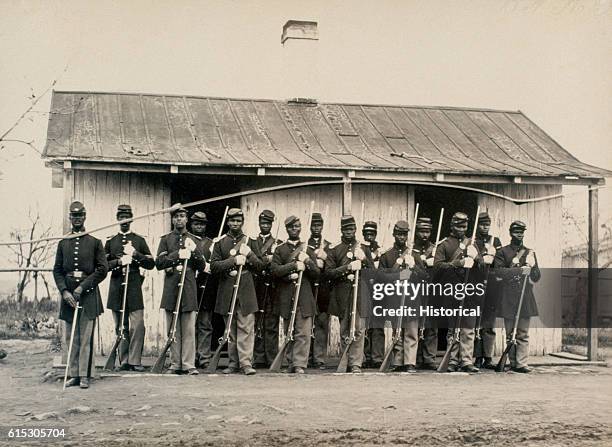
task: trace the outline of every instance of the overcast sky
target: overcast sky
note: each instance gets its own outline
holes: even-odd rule
[[[392,1],[172,1],[2,1],[0,87],[0,134],[10,127],[29,104],[29,94],[39,95],[57,78],[56,90],[81,90],[187,94],[255,98],[287,98],[288,83],[284,81],[286,56],[280,43],[282,25],[289,19],[318,20],[320,29],[318,95],[320,101],[487,107],[522,111],[582,161],[612,170],[612,4],[608,1]],[[62,190],[52,190],[50,173],[37,154],[24,144],[6,143],[0,154],[0,202],[4,207],[0,228],[0,239],[7,239],[9,229],[23,222],[23,213],[38,201],[46,217],[60,221]],[[50,98],[48,94],[9,137],[30,141],[43,150]]]

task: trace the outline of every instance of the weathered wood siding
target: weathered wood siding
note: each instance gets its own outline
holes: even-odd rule
[[[73,200],[81,200],[87,209],[86,229],[104,225],[115,220],[117,205],[127,203],[131,205],[135,215],[143,214],[170,207],[170,186],[165,184],[164,177],[133,172],[74,170],[65,176],[64,188],[66,188],[64,209],[68,209],[69,203]],[[163,283],[163,273],[154,269],[146,272],[146,277],[143,286],[145,321],[145,352],[149,353],[157,350],[165,341],[165,325],[163,316],[159,308]],[[133,222],[131,229],[145,238],[154,257],[161,237],[170,230],[170,217],[166,214],[160,214]],[[99,337],[96,329],[95,339],[97,350],[99,341],[104,352],[108,353],[114,340],[114,330],[112,312],[107,309],[99,319]],[[104,243],[108,237],[118,232],[118,228],[104,230],[93,234]],[[103,302],[106,308],[109,277],[99,286]]]

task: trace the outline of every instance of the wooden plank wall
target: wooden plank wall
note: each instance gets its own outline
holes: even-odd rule
[[[72,185],[73,191],[70,198],[66,194],[65,201],[80,200],[85,205],[87,212],[86,228],[94,228],[115,221],[117,205],[127,203],[131,205],[135,215],[143,214],[170,207],[170,187],[165,182],[163,176],[148,175],[135,172],[123,172],[74,170]],[[147,271],[143,286],[145,321],[145,353],[156,352],[165,341],[165,325],[163,316],[159,308],[163,283],[163,273],[155,270]],[[132,230],[145,238],[154,257],[156,253],[160,237],[170,231],[170,217],[166,213],[135,221],[132,225]],[[99,341],[104,353],[108,353],[114,341],[114,333],[112,312],[107,309],[99,319],[99,338],[96,330],[96,347],[99,353]],[[118,231],[118,229],[108,229],[93,234],[103,242]],[[103,302],[106,308],[109,276],[100,286]]]
[[[508,230],[511,222],[518,219],[526,223],[525,245],[535,250],[540,267],[560,268],[562,257],[562,238],[561,225],[562,199],[558,198],[529,204],[517,205],[509,201],[486,195],[479,195],[479,203],[482,209],[487,209],[494,220],[499,208],[498,220],[492,223],[491,231],[500,237],[504,246],[510,242]],[[556,323],[554,328],[545,328],[539,318],[532,318],[530,333],[530,354],[541,355],[560,351],[562,343],[560,324],[561,318],[561,303],[560,296],[555,296],[557,290],[553,278],[549,275],[537,284],[534,290],[540,314],[553,315]],[[514,185],[477,185],[478,187],[516,198],[532,198],[562,193],[562,185]],[[503,350],[505,333],[504,329],[498,329],[496,348],[498,354]]]

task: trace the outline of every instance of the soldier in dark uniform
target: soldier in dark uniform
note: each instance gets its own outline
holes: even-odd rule
[[[349,336],[353,296],[353,283],[356,271],[365,268],[374,268],[374,264],[361,248],[355,237],[356,225],[354,217],[349,215],[341,216],[341,231],[342,235],[341,242],[329,250],[325,265],[325,276],[333,282],[333,292],[330,302],[329,312],[340,319],[341,349],[345,349],[345,339]],[[366,328],[365,317],[369,312],[370,301],[366,283],[361,280],[358,286],[358,294],[356,314],[355,333],[356,340],[351,344],[348,354],[348,367],[350,372],[360,373],[363,359],[364,336]]]
[[[176,325],[175,341],[171,346],[170,353],[171,365],[168,372],[178,374],[186,372],[190,375],[197,375],[198,371],[195,366],[196,343],[195,338],[195,325],[198,311],[196,272],[205,269],[205,258],[198,245],[198,239],[192,234],[187,231],[187,210],[183,208],[177,208],[172,215],[173,231],[161,237],[155,262],[157,269],[165,271],[164,286],[160,308],[165,309],[166,327],[169,332],[172,325],[179,290],[179,286],[185,262],[187,260],[181,303]]]
[[[210,265],[207,261],[204,270],[196,271],[196,277],[198,305],[198,313],[196,321],[196,366],[200,368],[206,368],[212,356],[211,348],[212,336],[212,315],[213,309],[206,305],[205,294],[208,287],[212,285],[208,283],[210,280]],[[200,251],[204,256],[205,260],[210,261],[212,240],[205,235],[206,227],[208,221],[205,212],[197,211],[190,218],[191,232],[196,238],[198,247]]]
[[[421,217],[417,219],[414,245],[412,250],[415,263],[419,270],[423,275],[423,279],[427,282],[431,281],[434,259],[434,251],[435,243],[430,240],[432,229],[431,219],[427,217]],[[417,354],[417,364],[420,369],[431,370],[436,370],[437,368],[435,364],[437,351],[438,339],[437,321],[430,318],[421,318],[420,328],[419,330],[422,338],[420,339]],[[424,300],[423,305],[433,305],[435,301],[435,296],[428,295]]]
[[[465,213],[457,212],[451,218],[451,234],[440,242],[434,258],[434,281],[444,284],[463,284],[466,277],[466,269],[471,269],[474,264],[474,260],[478,255],[477,251],[466,236],[468,225],[468,217]],[[449,364],[448,371],[453,372],[459,368],[463,371],[475,373],[480,371],[473,364],[474,337],[475,317],[462,317],[459,332],[459,339],[460,343],[453,348]],[[461,304],[464,308],[474,306],[469,297],[459,301],[453,297],[449,301],[449,307],[458,308]],[[451,320],[447,338],[448,343],[452,343],[456,323]]]
[[[120,343],[119,352],[120,370],[127,370],[144,371],[141,361],[145,333],[143,297],[141,287],[145,276],[141,274],[140,269],[152,270],[156,264],[145,240],[142,236],[130,231],[131,222],[122,222],[120,226],[120,232],[108,238],[104,248],[111,276],[108,297],[107,308],[112,310],[115,324],[115,330],[118,335],[122,323],[126,337]],[[133,216],[131,205],[119,205],[116,214],[117,220],[129,219]],[[123,302],[123,297],[125,278],[127,267],[129,270],[125,314],[123,322],[120,321]]]
[[[78,236],[85,231],[84,224],[86,217],[86,210],[81,202],[75,201],[70,206],[70,219],[72,227],[71,234],[77,236],[61,240],[58,245],[53,271],[54,279],[62,297],[59,318],[66,322],[66,343],[69,344],[75,307],[80,307],[70,360],[68,359],[70,379],[65,386],[74,386],[78,385],[82,388],[89,388],[89,372],[91,364],[93,330],[96,317],[103,313],[103,307],[98,288],[98,284],[104,279],[108,271],[108,266],[102,242],[89,234]]]
[[[474,356],[476,357],[475,366],[479,368],[492,369],[496,369],[492,362],[492,357],[496,339],[495,327],[496,309],[500,291],[499,283],[490,271],[497,250],[501,248],[502,244],[498,237],[495,237],[489,234],[491,219],[490,215],[486,211],[479,214],[475,245],[479,253],[477,268],[474,273],[477,281],[482,282],[486,282],[486,291],[483,305],[481,310],[482,314],[480,322],[479,336],[481,340],[476,340]]]
[[[263,264],[262,272],[254,275],[255,287],[257,296],[259,311],[256,315],[256,333],[254,351],[254,368],[268,368],[276,356],[279,342],[278,336],[279,326],[279,305],[275,285],[271,277],[270,266],[274,251],[281,241],[276,240],[271,234],[272,225],[275,219],[274,213],[269,210],[263,210],[259,216],[259,225],[260,233],[252,242],[253,251],[259,257]]]
[[[511,337],[524,279],[528,276],[518,322],[516,338],[516,350],[511,350],[510,357],[510,363],[513,371],[521,373],[528,373],[532,370],[527,365],[529,350],[529,335],[530,317],[539,315],[533,291],[533,285],[540,280],[541,274],[534,251],[526,247],[523,243],[524,233],[526,229],[526,223],[517,220],[511,223],[509,231],[511,238],[511,243],[497,251],[494,261],[495,275],[502,277],[502,296],[498,311],[498,316],[503,317],[508,340]]]
[[[239,266],[243,266],[230,333],[228,344],[229,366],[222,372],[227,375],[238,371],[240,367],[245,375],[252,375],[257,372],[252,366],[254,342],[254,332],[255,314],[258,310],[257,299],[253,277],[253,273],[261,272],[263,263],[251,248],[254,242],[241,232],[244,222],[243,210],[235,208],[228,210],[227,223],[229,230],[215,246],[213,252],[211,260],[211,269],[213,274],[219,276],[219,284],[215,312],[223,315],[227,324],[234,286]]]
[[[383,360],[385,348],[385,339],[384,328],[372,328],[369,323],[364,342],[364,347],[365,367],[379,368]],[[361,246],[367,256],[371,258],[376,268],[378,268],[381,252],[381,248],[376,240],[377,234],[377,223],[372,221],[366,221],[363,226],[362,230],[363,240]]]
[[[301,221],[295,216],[290,216],[284,221],[288,236],[287,241],[276,248],[270,268],[273,276],[277,281],[277,288],[280,304],[280,313],[284,320],[285,333],[287,333],[289,322],[291,316],[299,272],[303,272],[298,299],[293,332],[294,341],[291,345],[287,353],[289,364],[288,372],[303,374],[307,366],[312,328],[312,320],[316,311],[316,305],[313,293],[313,284],[320,277],[320,270],[317,265],[314,250],[308,248],[307,243],[300,241]]]
[[[311,366],[321,369],[325,369],[325,365],[327,353],[329,318],[328,311],[330,296],[331,283],[323,277],[324,266],[330,244],[331,243],[322,237],[322,233],[324,222],[322,215],[316,211],[311,217],[310,237],[308,240],[308,247],[315,253],[317,266],[320,268],[321,274],[318,279],[312,282],[317,309],[314,319],[313,330],[313,337],[311,349]]]

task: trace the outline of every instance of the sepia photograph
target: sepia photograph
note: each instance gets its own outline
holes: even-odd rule
[[[384,446],[612,446],[612,163],[612,0],[283,0],[131,0],[0,0],[4,20],[0,37],[0,201],[4,214],[0,222],[0,445],[141,446]]]

